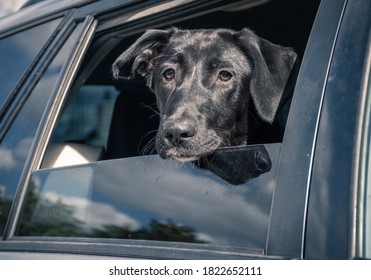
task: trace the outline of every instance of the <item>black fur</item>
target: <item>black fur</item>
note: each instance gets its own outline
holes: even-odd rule
[[[219,147],[241,145],[248,143],[249,131],[249,108],[254,105],[257,118],[270,125],[275,121],[277,112],[287,98],[285,89],[297,55],[289,48],[278,46],[258,37],[248,29],[237,31],[225,29],[199,30],[181,30],[173,28],[168,30],[149,30],[121,55],[117,58],[112,69],[114,77],[127,79],[139,74],[146,78],[148,87],[155,93],[161,118],[156,138],[156,148],[161,158],[171,158],[181,161],[197,160],[214,153]]]

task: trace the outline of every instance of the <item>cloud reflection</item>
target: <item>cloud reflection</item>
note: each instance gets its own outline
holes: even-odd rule
[[[45,201],[53,204],[60,203],[73,209],[73,218],[81,222],[84,228],[88,230],[93,229],[102,229],[106,226],[110,225],[114,225],[126,228],[130,230],[136,230],[140,228],[140,223],[129,216],[116,210],[112,206],[102,203],[95,202],[85,198],[81,198],[72,196],[62,195],[55,192],[44,192],[42,199],[36,207],[33,217],[33,222],[40,222],[40,217],[45,217],[45,215],[40,213],[40,211],[44,212],[49,210],[41,204],[46,204]],[[59,213],[53,213],[51,210],[48,217],[50,224],[54,219],[61,223]]]
[[[0,169],[9,170],[15,167],[16,165],[16,161],[11,150],[3,148],[0,148]]]

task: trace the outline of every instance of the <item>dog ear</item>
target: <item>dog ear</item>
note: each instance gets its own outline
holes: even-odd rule
[[[133,78],[137,73],[147,78],[147,82],[150,86],[148,79],[150,79],[154,66],[155,58],[161,53],[168,42],[171,36],[176,31],[175,27],[174,29],[164,30],[148,30],[132,45],[123,53],[118,57],[112,66],[112,72],[115,79],[121,78],[128,79]]]
[[[259,116],[265,121],[269,123],[273,122],[277,111],[284,97],[285,88],[289,79],[290,75],[295,63],[297,55],[292,49],[276,45],[255,35],[255,33],[248,29],[244,29],[238,33],[238,43],[247,56],[251,60],[252,66],[252,70],[250,84],[250,90],[253,101]]]

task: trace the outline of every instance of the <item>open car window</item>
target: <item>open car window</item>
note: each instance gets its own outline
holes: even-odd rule
[[[145,79],[138,77],[131,81],[114,80],[112,70],[112,63],[146,30],[140,29],[136,32],[132,31],[131,25],[118,28],[114,26],[113,31],[109,28],[109,21],[97,27],[99,31],[96,35],[86,55],[74,84],[71,89],[51,138],[41,167],[46,168],[76,165],[96,161],[151,154],[156,153],[154,146],[154,138],[158,129],[159,119],[155,96],[147,87]],[[238,30],[248,27],[255,31],[257,35],[279,45],[292,47],[298,55],[298,64],[303,54],[318,4],[315,0],[312,4],[305,2],[299,5],[296,1],[286,0],[284,1],[274,1],[252,8],[248,5],[234,5],[218,9],[187,19],[190,15],[183,15],[185,19],[174,24],[164,22],[159,28],[165,29],[175,25],[180,28],[212,28],[227,27]],[[282,134],[280,130],[273,139],[261,138],[251,142],[255,144],[282,142]],[[273,13],[277,18],[277,26],[267,26],[262,17]],[[284,124],[287,118],[289,107],[285,106],[279,114],[280,122]],[[292,21],[296,21],[295,28],[287,22],[287,13],[292,15]],[[255,118],[250,118],[250,128],[254,127]],[[272,131],[277,128],[272,129],[268,126],[265,130]],[[150,25],[146,29],[154,28]]]
[[[109,21],[97,27],[98,31],[89,48],[60,111],[58,119],[53,129],[39,169],[32,173],[25,204],[16,236],[25,236],[113,238],[125,240],[148,240],[182,242],[228,247],[231,252],[243,251],[263,254],[266,246],[272,200],[276,184],[276,175],[280,160],[282,136],[277,139],[249,145],[219,149],[213,156],[204,162],[180,163],[170,160],[163,160],[156,153],[153,142],[159,123],[155,97],[147,87],[144,79],[137,78],[127,82],[115,81],[112,76],[112,62],[145,31],[141,29],[134,31],[131,25],[113,26]],[[275,0],[272,4],[259,6],[253,9],[248,6],[232,7],[204,12],[201,16],[184,14],[182,21],[178,20],[177,25],[181,28],[205,28],[230,27],[237,30],[248,26],[253,28],[258,35],[279,44],[294,47],[298,55],[302,56],[318,4],[309,5],[299,13],[293,8],[289,9],[295,18],[299,33],[287,27],[287,7],[297,1],[289,1],[281,7]],[[266,26],[262,18],[267,13],[275,13],[278,6],[280,11],[277,15],[277,27]],[[160,28],[169,28],[173,23],[162,23]],[[251,22],[246,22],[246,18],[252,18]],[[276,30],[282,32],[278,37]]]

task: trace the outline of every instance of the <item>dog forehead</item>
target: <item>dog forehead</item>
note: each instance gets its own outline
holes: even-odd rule
[[[233,48],[237,48],[236,44],[233,40],[232,34],[230,32],[230,36],[222,36],[221,31],[217,30],[206,30],[180,30],[175,33],[170,39],[169,44],[174,52],[179,53],[189,53],[193,55],[200,53],[205,53],[221,55],[228,55],[228,51]],[[228,31],[223,32],[226,34]]]
[[[232,30],[224,29],[203,29],[199,30],[178,30],[170,39],[162,58],[164,63],[166,61],[178,62],[187,61],[187,65],[207,67],[217,68],[224,67],[230,67],[237,68],[242,73],[248,73],[251,69],[250,64],[248,59],[239,46]]]

